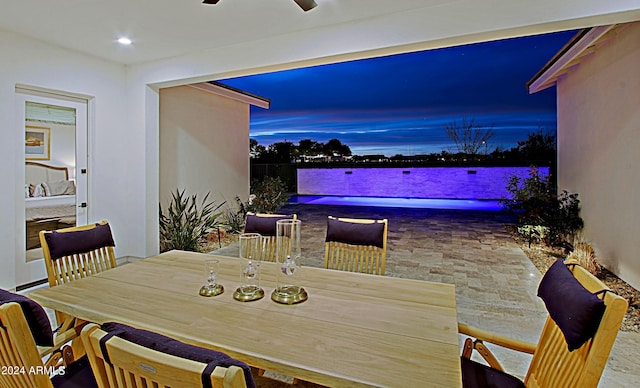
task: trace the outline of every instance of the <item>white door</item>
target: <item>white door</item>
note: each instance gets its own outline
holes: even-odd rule
[[[60,219],[52,208],[45,209],[41,212],[36,207],[58,206],[57,201],[75,206],[75,220],[68,217],[62,220],[59,225],[66,226],[72,224],[82,225],[87,223],[89,210],[87,198],[88,190],[88,129],[87,101],[73,97],[48,95],[39,92],[37,96],[17,89],[18,122],[22,124],[16,129],[33,135],[42,132],[46,139],[46,147],[42,151],[43,155],[24,150],[24,159],[54,167],[66,167],[69,173],[69,179],[75,182],[75,198],[45,198],[39,205],[38,198],[25,199],[25,210],[15,212],[23,220],[17,220],[17,224],[26,225],[22,232],[17,235],[25,242],[22,250],[16,254],[16,284],[21,288],[42,282],[47,276],[41,248],[33,248],[34,234],[37,230],[33,223],[27,224],[27,214],[31,219],[35,214],[39,218],[44,217],[43,225],[50,226],[56,224],[56,219]],[[27,206],[33,208],[27,212]],[[70,120],[73,115],[75,120]]]

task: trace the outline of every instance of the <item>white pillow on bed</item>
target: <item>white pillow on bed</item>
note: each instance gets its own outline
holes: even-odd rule
[[[25,184],[25,198],[27,198],[31,197],[30,185],[29,184]]]
[[[33,197],[43,197],[46,195],[45,192],[44,188],[42,184],[35,185],[31,184],[30,187],[30,196]]]
[[[41,185],[44,190],[45,196],[72,195],[75,195],[75,186],[73,181],[54,181],[52,182],[43,182]]]

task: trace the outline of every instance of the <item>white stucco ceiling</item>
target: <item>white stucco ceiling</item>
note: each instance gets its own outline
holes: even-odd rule
[[[305,14],[292,0],[222,0],[216,5],[204,5],[198,0],[0,0],[0,29],[24,35],[59,46],[123,64],[136,64],[244,44],[248,42],[300,33],[328,38],[320,44],[331,44],[338,30],[346,33],[339,39],[388,39],[391,35],[393,43],[413,44],[427,39],[440,40],[469,36],[504,37],[628,21],[640,19],[640,0],[619,0],[613,1],[591,0],[354,0],[316,0],[319,6]],[[128,47],[120,47],[115,41],[120,35],[129,35],[134,43]]]

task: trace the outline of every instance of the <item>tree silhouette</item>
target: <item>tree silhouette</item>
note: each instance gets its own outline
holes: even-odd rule
[[[269,159],[275,162],[290,162],[294,158],[296,149],[295,145],[292,142],[284,141],[274,143],[268,146]]]
[[[522,141],[518,141],[517,149],[524,158],[530,160],[536,160],[554,162],[556,158],[556,136],[550,131],[544,131],[541,127],[538,131],[529,133],[527,140]]]
[[[489,147],[489,142],[495,135],[492,127],[488,128],[484,128],[483,126],[476,124],[474,118],[469,121],[465,118],[463,118],[459,126],[455,120],[445,126],[445,131],[447,135],[454,143],[458,152],[471,156],[476,156],[483,147],[487,151]]]
[[[334,138],[330,140],[324,145],[323,149],[325,156],[348,156],[352,155],[350,148],[339,140]]]
[[[263,146],[258,144],[257,140],[250,138],[249,141],[249,152],[250,158],[252,158],[257,159],[261,157],[266,153],[267,149]]]
[[[298,154],[301,156],[314,156],[319,155],[323,153],[323,144],[313,140],[309,139],[304,139],[299,141],[298,150]]]
[[[321,155],[328,157],[337,156],[348,156],[352,155],[350,148],[338,139],[331,139],[326,144],[309,139],[300,140],[298,145],[288,141],[278,142],[271,144],[266,148],[258,144],[256,140],[250,138],[250,157],[255,161],[271,163],[278,163],[289,162],[299,157],[312,156],[310,157]]]

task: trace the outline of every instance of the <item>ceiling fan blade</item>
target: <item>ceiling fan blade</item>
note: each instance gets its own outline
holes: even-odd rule
[[[294,0],[297,5],[305,12],[309,11],[317,6],[317,3],[313,0]],[[218,0],[203,0],[203,4],[215,5],[220,1]]]
[[[296,4],[297,4],[302,8],[304,12],[306,12],[316,7],[317,5],[317,3],[313,0],[294,0]]]

